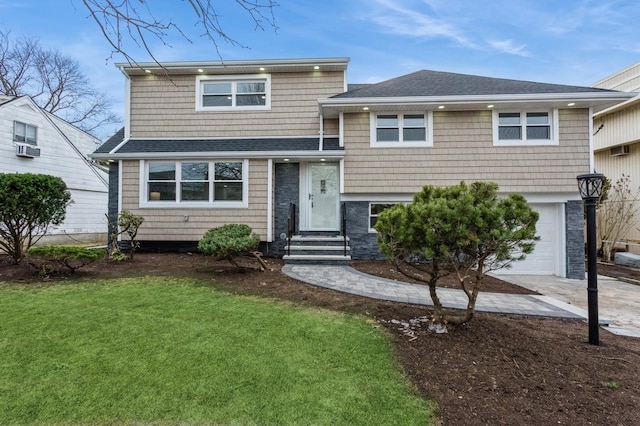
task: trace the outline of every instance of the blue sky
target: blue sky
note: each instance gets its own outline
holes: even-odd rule
[[[255,30],[254,25],[230,0],[215,0],[221,4],[221,24],[230,36],[248,47],[244,48],[221,43],[220,54],[226,60],[335,57],[351,57],[347,79],[352,83],[371,83],[425,69],[545,82],[587,86],[640,60],[640,1],[634,0],[413,0],[281,0],[274,10],[277,29]],[[113,64],[124,60],[120,57],[110,58],[110,49],[80,0],[0,0],[0,27],[14,36],[27,35],[38,38],[42,43],[78,60],[93,85],[114,98],[114,111],[122,116],[124,91],[123,77]],[[158,19],[174,19],[193,40],[192,44],[174,34],[168,39],[169,47],[156,42],[152,47],[160,61],[220,60],[213,46],[194,29],[189,2],[185,0],[148,0]],[[148,61],[150,57],[135,48],[130,49],[139,61]]]

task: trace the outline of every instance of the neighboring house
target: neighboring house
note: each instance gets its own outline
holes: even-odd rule
[[[126,78],[126,122],[122,137],[114,137],[94,153],[92,157],[110,161],[111,215],[125,209],[146,217],[138,235],[144,250],[192,249],[207,229],[227,223],[247,223],[260,235],[268,255],[286,255],[286,261],[301,260],[296,246],[285,252],[290,206],[297,205],[296,243],[330,244],[323,235],[342,232],[344,215],[351,259],[380,258],[373,226],[380,211],[390,204],[409,201],[424,184],[447,185],[481,180],[498,182],[502,193],[520,192],[541,215],[537,230],[541,238],[534,253],[515,265],[511,273],[548,274],[584,279],[583,207],[577,191],[576,175],[590,171],[591,109],[604,108],[629,98],[626,93],[582,87],[536,83],[423,70],[377,84],[346,85],[347,58],[209,62],[118,65]],[[339,247],[325,252],[328,259],[347,259]]]
[[[73,244],[79,242],[106,242],[106,220],[108,189],[108,174],[89,160],[88,156],[101,141],[37,106],[29,96],[20,97],[0,97],[0,173],[25,173],[48,174],[62,178],[70,191],[72,203],[67,207],[65,220],[61,225],[50,228],[40,243],[52,243]]]
[[[596,170],[602,173],[614,184],[623,174],[630,177],[630,187],[632,196],[637,195],[640,182],[640,95],[629,100],[594,114],[594,157]],[[640,62],[601,80],[594,84],[594,87],[631,92],[640,92]],[[640,242],[640,218],[636,218],[629,232],[620,238]],[[634,243],[629,246],[630,250],[640,254],[640,247]]]

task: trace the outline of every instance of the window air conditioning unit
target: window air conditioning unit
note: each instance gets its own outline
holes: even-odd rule
[[[40,155],[40,149],[29,145],[19,144],[17,145],[16,146],[16,155],[19,157],[28,158],[32,158],[39,157]]]
[[[629,145],[622,145],[610,148],[610,156],[614,157],[619,156],[621,156],[629,154],[630,150],[630,149]]]

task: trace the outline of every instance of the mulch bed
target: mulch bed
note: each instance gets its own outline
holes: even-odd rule
[[[154,275],[196,277],[217,288],[235,293],[255,295],[288,301],[306,306],[326,308],[364,315],[379,322],[388,332],[401,367],[420,394],[437,402],[443,425],[526,425],[530,424],[601,425],[637,425],[640,412],[640,339],[613,335],[602,331],[600,346],[589,345],[587,324],[581,321],[478,313],[470,324],[450,328],[447,334],[438,334],[426,331],[425,326],[411,325],[410,320],[431,314],[425,307],[376,300],[345,294],[300,283],[279,273],[282,260],[268,259],[270,270],[261,272],[254,267],[255,263],[247,258],[247,270],[243,273],[235,271],[225,262],[218,262],[197,254],[138,254],[133,261],[112,262],[105,259],[85,267],[70,277],[37,277],[27,265],[14,266],[0,260],[0,281],[32,286],[57,285],[83,279]],[[354,268],[393,279],[400,279],[386,262],[355,262]],[[485,286],[484,291],[520,292],[524,290],[496,280]],[[615,268],[631,276],[638,271]]]

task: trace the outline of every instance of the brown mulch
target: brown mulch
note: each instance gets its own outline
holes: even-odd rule
[[[468,325],[450,328],[447,334],[437,334],[415,327],[411,335],[398,323],[429,314],[429,310],[424,307],[364,298],[302,284],[279,273],[282,260],[268,259],[270,270],[261,272],[254,268],[256,262],[246,259],[248,270],[243,273],[232,270],[226,262],[218,262],[196,254],[138,254],[133,261],[112,262],[105,259],[78,270],[75,275],[64,277],[37,277],[27,265],[14,266],[0,260],[0,281],[31,286],[70,284],[79,279],[107,278],[152,275],[197,277],[217,288],[240,294],[249,294],[289,301],[306,306],[326,308],[360,314],[377,320],[388,330],[399,364],[420,394],[437,402],[443,425],[589,425],[639,425],[640,416],[640,339],[613,335],[603,330],[600,346],[589,345],[587,324],[581,321],[478,313]],[[406,279],[395,276],[386,262],[355,262],[356,269],[375,273],[390,279]],[[483,290],[495,291],[501,285],[504,291],[522,291],[509,288],[510,284],[495,282]],[[616,267],[614,271],[640,277],[638,270]],[[608,272],[604,265],[599,273]]]

